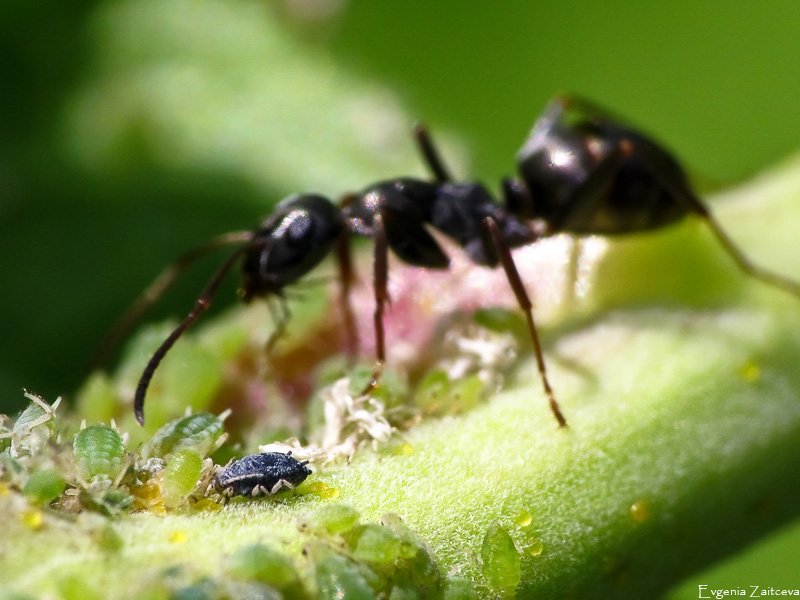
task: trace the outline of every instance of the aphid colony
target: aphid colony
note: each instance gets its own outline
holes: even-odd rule
[[[215,466],[209,457],[228,437],[223,431],[224,414],[219,417],[205,413],[192,414],[167,423],[138,451],[128,452],[126,437],[112,425],[96,424],[82,427],[72,438],[72,443],[62,442],[56,423],[57,400],[52,406],[37,396],[25,393],[32,403],[13,423],[5,418],[0,431],[0,484],[21,491],[32,504],[44,506],[51,504],[65,511],[93,510],[108,515],[135,508],[155,512],[184,506],[189,502],[207,507],[220,506],[209,498],[224,502],[237,495],[255,496],[276,494],[283,489],[292,489],[304,481],[311,472],[305,464],[284,453],[266,453],[247,456],[224,467]]]
[[[351,236],[366,236],[372,239],[375,342],[375,366],[368,392],[378,387],[387,353],[383,319],[388,306],[388,250],[410,265],[437,270],[447,269],[451,261],[429,230],[435,230],[453,240],[477,266],[501,267],[525,318],[545,396],[559,427],[568,424],[549,380],[530,300],[510,251],[560,232],[576,235],[617,235],[666,227],[690,215],[700,218],[744,273],[800,298],[800,284],[752,264],[730,239],[692,189],[683,168],[665,149],[636,129],[622,123],[588,101],[559,95],[546,107],[517,156],[518,177],[507,177],[501,181],[502,198],[498,201],[482,183],[455,181],[424,126],[415,128],[415,140],[432,177],[428,180],[406,177],[381,180],[343,198],[339,205],[318,194],[300,194],[284,199],[255,231],[227,233],[183,255],[145,291],[122,322],[123,329],[139,317],[192,261],[224,245],[239,244],[213,276],[187,316],[153,354],[137,385],[134,408],[138,423],[144,422],[144,404],[149,384],[160,363],[177,339],[207,310],[223,278],[239,262],[242,267],[241,298],[246,302],[258,297],[277,298],[281,309],[274,336],[282,334],[288,317],[283,291],[315,268],[328,254],[338,259],[342,314],[351,349],[358,346],[349,294],[354,275],[349,246]]]
[[[132,509],[158,513],[171,509],[216,510],[235,496],[257,497],[300,486],[312,471],[288,453],[268,452],[242,457],[223,468],[213,467],[205,454],[215,451],[225,438],[222,418],[203,413],[186,416],[164,425],[139,451],[128,452],[127,434],[120,434],[115,427],[99,424],[82,427],[69,442],[62,442],[58,429],[63,424],[56,414],[57,402],[51,405],[36,395],[25,393],[31,403],[16,420],[0,417],[0,489],[20,491],[8,503],[19,507],[23,527],[41,528],[51,507],[67,512],[91,510],[113,517]],[[265,589],[272,595],[279,593],[284,597],[312,597],[314,591],[372,597],[374,586],[408,594],[410,589],[418,595],[458,591],[457,597],[477,598],[470,580],[441,572],[427,544],[395,514],[383,514],[380,523],[362,522],[359,514],[351,505],[326,503],[299,516],[298,529],[309,532],[301,559],[262,543],[249,543],[225,554],[214,577],[203,577],[203,590],[214,590],[219,597],[243,597],[242,589]],[[99,548],[115,552],[126,544],[109,523],[93,533]],[[177,568],[165,576],[160,568],[159,583],[178,594],[192,588]],[[186,533],[178,530],[168,536],[171,544],[185,540]],[[371,572],[368,586],[363,576]],[[313,493],[311,484],[302,493]]]

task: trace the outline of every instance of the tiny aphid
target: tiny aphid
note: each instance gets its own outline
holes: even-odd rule
[[[516,588],[521,579],[521,566],[520,555],[510,534],[498,524],[494,523],[487,530],[481,547],[482,573],[489,587],[495,590],[503,590],[507,592]]]
[[[203,465],[203,460],[197,452],[191,449],[184,449],[171,456],[165,468],[161,484],[163,498],[165,506],[172,508],[178,507],[184,500],[191,493],[197,488],[202,477]]]
[[[61,397],[58,397],[54,403],[50,405],[40,397],[25,390],[24,393],[25,397],[31,400],[31,404],[20,414],[15,423],[13,429],[13,434],[20,436],[24,436],[36,427],[43,425],[51,421],[55,418],[55,412],[61,401]]]
[[[73,443],[73,451],[78,464],[79,477],[88,484],[103,480],[114,480],[119,476],[123,466],[125,448],[122,436],[114,429],[104,424],[97,424],[82,429],[75,437]]]
[[[61,401],[59,396],[51,406],[40,397],[25,390],[24,395],[32,402],[20,415],[9,432],[6,427],[0,435],[0,439],[10,439],[10,454],[13,459],[25,455],[35,455],[55,434],[55,413]]]
[[[222,469],[216,476],[214,483],[214,487],[226,500],[234,496],[246,496],[255,497],[275,494],[282,489],[293,489],[305,480],[312,471],[306,467],[307,461],[298,461],[289,454],[271,453],[266,453],[250,455],[243,458]]]
[[[223,421],[231,413],[227,411],[218,417],[208,413],[196,413],[169,422],[158,430],[144,448],[142,453],[145,458],[166,458],[185,449],[195,450],[202,458],[212,453],[224,442],[227,436],[223,432]]]

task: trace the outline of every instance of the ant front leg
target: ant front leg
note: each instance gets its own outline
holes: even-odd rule
[[[508,281],[515,295],[520,307],[525,313],[539,372],[550,408],[560,427],[567,427],[566,419],[561,411],[547,377],[545,362],[532,311],[532,303],[525,289],[508,247],[503,238],[496,221],[492,217],[488,216],[482,220],[493,240]]]

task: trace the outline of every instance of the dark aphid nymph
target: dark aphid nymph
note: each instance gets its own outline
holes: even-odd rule
[[[271,452],[246,456],[222,469],[216,476],[214,482],[214,487],[226,500],[234,496],[245,496],[256,497],[264,495],[272,495],[284,488],[293,489],[307,478],[311,471],[307,466],[308,461],[299,461],[291,457],[290,453],[285,454],[281,453]]]

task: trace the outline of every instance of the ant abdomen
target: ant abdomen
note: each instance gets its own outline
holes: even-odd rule
[[[532,129],[531,134],[518,155],[518,168],[527,198],[518,202],[527,217],[545,221],[550,232],[565,232],[581,235],[612,235],[646,231],[667,226],[698,210],[697,202],[684,170],[666,150],[639,132],[602,115],[597,108],[577,99],[558,97],[548,107]]]

